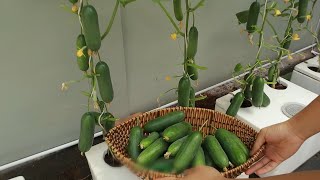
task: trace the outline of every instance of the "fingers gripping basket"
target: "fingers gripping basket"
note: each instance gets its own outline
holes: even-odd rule
[[[126,147],[128,143],[130,129],[135,126],[139,123],[143,127],[148,121],[160,116],[164,115],[170,112],[179,110],[184,111],[186,116],[185,121],[189,122],[193,126],[193,130],[197,130],[203,126],[202,131],[204,137],[209,134],[213,134],[216,128],[224,128],[236,134],[247,146],[250,150],[252,148],[254,143],[257,132],[247,125],[233,117],[212,110],[199,108],[192,108],[176,107],[174,108],[168,108],[144,113],[137,117],[131,119],[111,129],[106,138],[107,143],[117,159],[140,177],[144,179],[151,179],[163,177],[182,177],[182,175],[169,174],[143,169],[139,168],[137,164],[132,161],[129,157],[126,151]],[[230,178],[235,178],[243,172],[247,170],[253,163],[257,161],[263,150],[262,148],[245,163],[240,166],[234,168],[222,173],[225,177]]]

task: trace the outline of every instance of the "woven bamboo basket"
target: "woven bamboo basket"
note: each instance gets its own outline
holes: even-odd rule
[[[106,137],[106,141],[109,147],[112,151],[116,158],[138,176],[143,179],[152,179],[164,177],[183,177],[183,174],[176,175],[174,174],[168,174],[149,170],[141,168],[134,162],[130,159],[126,151],[126,147],[128,143],[130,129],[139,124],[142,128],[148,121],[160,116],[162,116],[170,112],[179,110],[184,111],[186,116],[185,121],[189,122],[193,126],[193,130],[198,130],[202,127],[202,132],[204,137],[209,134],[214,134],[214,131],[218,128],[224,128],[236,134],[246,145],[250,150],[253,146],[254,142],[256,138],[257,132],[247,125],[233,117],[217,112],[213,110],[198,108],[180,107],[175,107],[173,108],[168,108],[144,113],[137,117],[135,117],[123,123],[118,125],[109,131]],[[222,175],[228,178],[234,178],[238,176],[243,172],[247,170],[251,165],[257,161],[263,150],[263,147],[255,154],[245,163],[237,167],[229,168],[228,171],[222,173]]]

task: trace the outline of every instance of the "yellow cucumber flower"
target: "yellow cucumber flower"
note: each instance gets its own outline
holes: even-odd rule
[[[278,9],[274,9],[274,16],[278,16],[281,15],[281,11]]]
[[[299,40],[300,40],[299,34],[296,33],[292,35],[292,40],[296,41]]]
[[[82,57],[84,55],[83,50],[82,48],[78,50],[76,54],[77,56],[78,57]]]
[[[172,33],[170,36],[172,40],[176,40],[177,38],[177,34],[176,33]]]
[[[311,20],[311,15],[309,13],[306,17],[306,20],[309,21]]]
[[[71,9],[73,13],[77,13],[78,11],[78,6],[75,4],[74,4]]]

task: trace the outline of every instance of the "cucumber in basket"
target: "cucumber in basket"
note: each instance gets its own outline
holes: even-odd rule
[[[186,137],[183,137],[179,139],[174,142],[169,146],[167,151],[164,155],[165,160],[166,159],[169,159],[171,157],[177,156],[176,155],[178,152],[180,148],[183,143],[187,138],[189,136],[184,136]]]
[[[144,138],[140,143],[140,148],[143,149],[147,148],[149,146],[160,137],[159,133],[157,132],[153,132],[149,135],[147,136],[149,137]]]
[[[136,160],[139,155],[141,151],[140,146],[139,148],[139,143],[140,143],[143,137],[143,132],[141,128],[142,127],[136,126],[132,128],[131,128],[129,137],[129,141],[127,149],[128,151],[129,156],[134,160]]]
[[[246,162],[249,156],[249,151],[248,149],[237,136],[229,131],[226,130],[221,128],[216,130],[215,135],[217,139],[221,145],[223,149],[227,155],[230,161],[233,165],[238,166]]]
[[[162,135],[164,140],[168,142],[173,142],[185,136],[191,132],[192,128],[191,124],[187,122],[183,121],[182,122],[175,124],[169,127],[164,130]]]
[[[158,117],[152,120],[145,124],[144,128],[143,126],[145,132],[152,132],[156,131],[158,132],[162,131],[168,127],[172,125],[180,122],[184,120],[185,116],[185,113],[182,111],[173,111],[175,112],[171,112],[163,116]]]
[[[227,171],[227,167],[229,166],[229,161],[228,157],[222,148],[216,137],[212,135],[208,135],[205,139],[204,141],[204,145],[206,150],[213,161],[215,165],[224,171]]]
[[[166,173],[170,173],[172,171],[173,167],[173,161],[175,160],[171,159],[166,159],[162,157],[158,159],[151,165],[149,169],[157,171]]]
[[[194,131],[196,132],[192,132],[185,141],[180,148],[179,151],[174,160],[173,168],[173,172],[178,173],[182,172],[183,171],[187,168],[188,168],[194,158],[195,155],[201,145],[202,141],[202,133],[198,131]]]
[[[194,158],[192,162],[192,167],[194,167],[202,165],[206,165],[206,162],[204,152],[201,146],[200,146],[197,152],[196,153]]]
[[[147,148],[141,152],[137,159],[137,163],[144,166],[148,166],[149,165],[161,156],[165,152],[168,147],[168,143],[166,142],[161,138],[159,138],[154,142]]]

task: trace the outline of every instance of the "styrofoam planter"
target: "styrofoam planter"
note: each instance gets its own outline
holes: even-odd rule
[[[264,91],[269,97],[271,101],[270,106],[263,108],[258,108],[253,106],[245,108],[240,108],[240,109],[235,117],[244,122],[258,131],[265,127],[285,121],[289,119],[281,110],[282,106],[288,103],[294,102],[306,106],[315,99],[318,95],[297,85],[290,82],[280,77],[280,82],[287,85],[287,89],[283,90],[278,90],[270,88],[268,85],[265,85]],[[320,137],[320,132],[306,140],[297,152],[291,157],[285,161],[274,170],[261,176],[262,177],[272,176],[282,174],[289,173],[293,171],[314,155],[320,150],[320,145],[319,141]],[[233,96],[229,94],[217,99],[216,103],[215,110],[225,113],[230,104],[230,100],[231,100]],[[237,90],[232,93],[235,94],[241,90]]]
[[[108,148],[107,143],[103,142],[92,147],[89,151],[85,153],[89,166],[93,180],[136,180],[140,179],[127,168],[125,166],[119,167],[112,167],[105,163],[104,161],[104,157],[106,153]]]
[[[319,72],[315,72],[309,69],[308,67],[318,67],[319,65],[318,61],[319,56],[316,56],[312,58],[295,66],[293,73],[292,72],[291,82],[311,91],[315,93],[320,95],[320,74]]]
[[[112,167],[105,163],[104,160],[104,156],[106,152],[108,147],[106,143],[104,142],[91,147],[90,151],[89,151],[85,153],[89,166],[93,180],[136,180],[140,179],[127,168],[125,166],[119,167]],[[249,178],[244,173],[237,177],[240,178]]]

